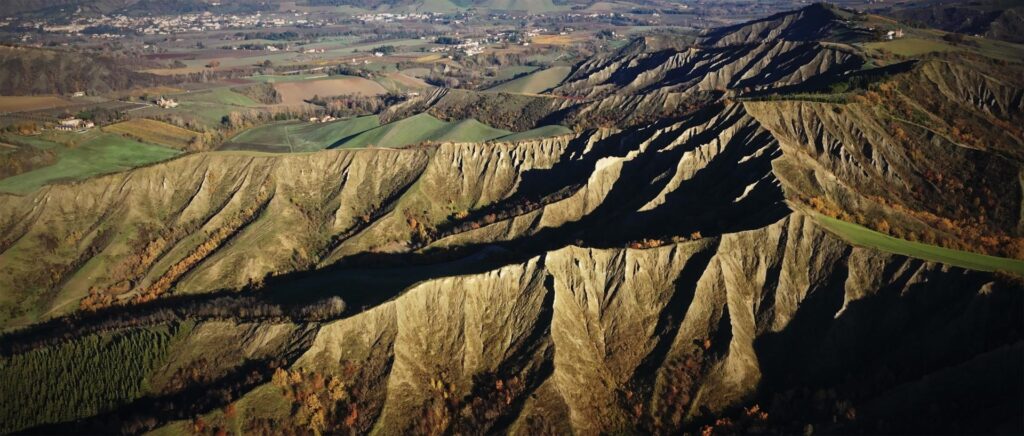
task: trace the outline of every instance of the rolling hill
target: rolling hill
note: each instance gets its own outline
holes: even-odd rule
[[[532,73],[500,84],[490,88],[486,91],[497,92],[539,94],[543,93],[559,85],[572,71],[572,67],[562,66],[556,66]]]
[[[451,123],[439,120],[427,114],[420,114],[377,127],[344,139],[334,144],[329,148],[345,148],[375,146],[380,147],[398,147],[417,144],[423,142],[482,142],[508,135],[512,132],[490,127],[472,119],[464,120]]]
[[[1024,28],[1024,6],[1012,1],[996,0],[985,0],[968,2],[928,2],[921,4],[883,8],[880,12],[916,26],[934,28],[970,35],[982,35],[989,38],[1018,43],[1024,43],[1024,36],[1021,32]]]
[[[324,123],[288,122],[275,123],[246,130],[227,141],[220,149],[227,150],[248,150],[282,152],[297,152],[321,150],[330,147],[341,140],[375,128],[380,125],[378,117],[373,115]]]

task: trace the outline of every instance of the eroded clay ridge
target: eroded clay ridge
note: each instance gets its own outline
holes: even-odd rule
[[[270,275],[321,267],[359,255],[380,255],[472,248],[495,242],[529,243],[531,239],[550,241],[552,245],[530,248],[538,252],[579,239],[602,245],[621,244],[657,233],[661,238],[676,235],[665,226],[679,202],[698,201],[699,191],[711,186],[710,176],[734,173],[730,183],[713,188],[722,194],[706,204],[745,219],[767,204],[778,217],[782,196],[770,173],[770,161],[776,154],[773,140],[739,105],[682,121],[622,132],[599,130],[575,136],[508,144],[444,144],[430,149],[327,151],[309,155],[251,156],[240,153],[197,154],[158,165],[67,185],[51,185],[24,197],[8,197],[0,208],[3,274],[0,283],[6,295],[19,296],[23,323],[33,315],[43,319],[78,309],[148,301],[172,293],[183,294],[245,287]],[[754,224],[724,221],[715,229],[696,219],[684,229],[687,236]],[[627,216],[633,231],[609,238],[604,228]]]
[[[759,399],[758,385],[794,395],[794,407],[806,407],[814,401],[799,390],[843,376],[862,384],[862,390],[832,392],[838,401],[856,401],[859,418],[868,420],[888,417],[902,390],[914,387],[920,377],[939,373],[940,385],[978,359],[1010,359],[1008,344],[995,341],[965,349],[962,343],[1014,318],[1022,295],[1010,285],[988,275],[853,247],[825,232],[808,216],[795,214],[763,228],[650,249],[603,249],[568,247],[481,274],[449,277],[420,283],[395,300],[321,329],[311,347],[290,370],[341,376],[363,395],[346,401],[359,411],[359,420],[336,424],[335,430],[395,434],[421,431],[530,434],[539,431],[586,434],[628,431],[662,432],[696,423]],[[875,372],[884,366],[898,374],[882,382]]]
[[[150,167],[67,185],[51,185],[24,197],[6,197],[0,208],[0,285],[14,306],[5,324],[18,325],[83,309],[149,301],[159,296],[244,288],[272,276],[371,257],[403,259],[402,255],[420,255],[425,261],[469,254],[496,243],[527,257],[568,244],[603,247],[704,237],[762,227],[797,209],[826,204],[853,215],[884,217],[891,225],[917,234],[938,233],[937,238],[964,239],[958,228],[946,228],[932,216],[970,216],[970,210],[955,207],[972,202],[980,190],[987,198],[985,232],[1015,236],[1022,229],[1020,189],[1004,181],[1020,179],[1021,163],[1005,156],[1018,139],[1010,133],[985,149],[970,148],[936,132],[943,127],[913,125],[866,103],[841,104],[785,101],[716,105],[681,119],[618,131],[594,130],[575,135],[509,144],[449,144],[409,150],[348,150],[284,156],[253,156],[242,153],[197,154]],[[1015,85],[964,73],[956,76],[976,84],[974,92],[947,96],[980,114],[1006,112],[1020,104],[1020,90]],[[898,132],[904,130],[932,138],[926,151],[908,146]],[[926,64],[914,74],[928,76],[946,64]],[[930,174],[946,174],[946,185],[937,184]],[[925,201],[941,193],[951,202]],[[948,87],[948,81],[931,81],[938,90]],[[971,181],[952,188],[948,180]]]

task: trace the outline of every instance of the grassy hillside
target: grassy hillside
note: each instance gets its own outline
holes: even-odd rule
[[[163,117],[172,115],[197,124],[211,128],[220,126],[222,118],[232,112],[238,112],[264,105],[247,96],[234,91],[229,87],[223,87],[183,94],[177,94],[172,97],[179,101],[179,107],[167,109],[152,106],[134,111],[133,115],[139,117]]]
[[[102,128],[106,131],[116,133],[145,142],[164,146],[176,149],[184,149],[198,133],[159,121],[147,119],[133,119]]]
[[[914,57],[931,53],[952,52],[962,52],[975,53],[995,59],[1017,62],[1024,58],[1024,45],[989,39],[970,36],[963,36],[963,42],[958,43],[942,40],[942,33],[933,31],[915,31],[914,35],[890,41],[875,42],[863,44],[864,48],[874,51],[883,51],[906,57]]]
[[[17,175],[0,181],[0,192],[24,194],[50,182],[66,180],[78,180],[97,175],[124,170],[170,158],[177,155],[179,151],[164,147],[139,142],[111,133],[99,133],[92,138],[72,148],[58,147],[51,148],[59,154],[59,159],[55,164]]]
[[[386,75],[378,77],[374,80],[390,92],[399,92],[418,91],[431,86],[417,78],[400,73],[391,73]]]
[[[565,126],[557,125],[549,125],[540,127],[523,132],[515,133],[498,138],[499,141],[508,142],[532,139],[556,136],[572,133],[573,131]]]
[[[488,91],[498,92],[521,93],[540,94],[555,87],[565,79],[571,71],[571,67],[563,66],[557,66],[543,70],[509,81],[488,89]]]
[[[506,130],[494,128],[478,121],[474,119],[467,119],[450,124],[441,130],[433,134],[431,139],[437,141],[481,141],[493,139],[508,135],[510,132]]]
[[[280,152],[293,152],[312,151],[326,148],[338,141],[379,126],[379,121],[377,115],[372,115],[327,123],[314,124],[298,121],[291,121],[267,125],[248,130],[237,135],[225,144],[221,149],[230,150],[246,150]]]
[[[1024,261],[1006,258],[985,255],[950,249],[932,245],[895,238],[872,230],[862,226],[823,215],[817,214],[815,216],[822,225],[842,238],[853,244],[883,251],[980,271],[1001,271],[1024,275]]]
[[[885,13],[917,27],[927,27],[971,35],[981,35],[990,38],[1020,43],[1024,42],[1024,36],[1020,32],[1024,19],[1024,4],[1018,1],[996,0],[975,0],[968,2],[922,2],[923,4],[910,3],[909,7],[902,8],[895,6]]]
[[[416,115],[375,128],[357,135],[346,141],[334,146],[344,148],[373,146],[384,147],[397,147],[427,141],[453,141],[458,142],[467,141],[486,141],[508,135],[509,131],[491,127],[472,119],[449,123],[424,113]]]

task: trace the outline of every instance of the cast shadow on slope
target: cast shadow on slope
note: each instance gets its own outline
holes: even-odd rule
[[[479,240],[457,247],[431,246],[405,253],[361,253],[320,269],[290,273],[268,278],[261,289],[224,290],[198,295],[172,295],[127,309],[114,307],[57,318],[3,335],[6,353],[98,331],[188,318],[257,320],[286,319],[299,323],[311,320],[298,314],[304,307],[335,295],[344,299],[349,309],[344,317],[392,299],[416,282],[454,275],[478,273],[525,260],[571,244],[593,247],[621,247],[641,238],[663,238],[700,232],[705,237],[763,227],[787,214],[780,191],[769,189],[755,201],[734,201],[747,183],[770,171],[771,152],[749,160],[741,145],[747,142],[763,144],[748,126],[732,137],[725,153],[670,195],[667,204],[683,203],[681,207],[665,206],[638,214],[637,209],[657,196],[667,184],[680,158],[700,145],[714,141],[719,129],[704,130],[677,147],[669,147],[677,137],[666,133],[650,140],[645,152],[623,162],[621,171],[601,203],[581,218],[557,227],[545,228],[504,241]],[[616,133],[600,141],[605,145],[588,148],[587,140],[574,140],[564,151],[559,163],[548,169],[526,171],[516,196],[480,213],[514,204],[517,197],[536,197],[583,185],[595,170],[598,160],[610,157],[620,158],[638,149],[640,142],[649,138],[648,133],[672,125],[665,121],[643,132]],[[683,128],[702,125],[715,117],[715,111],[706,111],[685,121]],[[693,207],[703,208],[702,219],[685,218]],[[719,128],[728,128],[732,122],[722,121]],[[226,314],[222,307],[238,308]]]
[[[983,371],[972,373],[957,369],[1022,342],[1024,303],[1019,285],[1011,281],[992,281],[985,275],[957,269],[948,270],[925,268],[920,260],[908,259],[889,263],[880,276],[889,279],[875,293],[845,303],[849,272],[844,262],[821,287],[812,289],[793,318],[782,331],[761,335],[754,344],[763,375],[756,400],[768,412],[772,422],[788,426],[793,422],[814,423],[816,432],[925,433],[1022,432],[1021,420],[1013,419],[1024,396],[1024,387],[1018,382],[1022,366],[1009,363],[1018,376]],[[880,405],[892,402],[890,393],[901,388],[919,392],[928,402],[903,403],[899,409]],[[960,376],[943,379],[933,375],[951,371]],[[798,425],[789,430],[802,431]]]

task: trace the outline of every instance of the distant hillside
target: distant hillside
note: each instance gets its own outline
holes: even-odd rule
[[[28,14],[59,14],[61,10],[69,13],[80,9],[83,14],[101,15],[115,13],[134,15],[161,15],[216,10],[220,12],[238,12],[262,10],[277,10],[280,1],[246,0],[223,0],[219,1],[205,0],[6,0],[3,7],[0,11],[0,16],[8,16]]]
[[[90,1],[84,0],[8,0],[3,3],[4,7],[0,9],[0,16],[10,16],[39,11],[54,9],[67,8],[69,11],[81,7],[88,7],[103,12],[110,12],[124,7],[138,0],[94,0]]]
[[[1017,43],[1024,43],[1024,3],[1001,0],[982,0],[969,2],[958,2],[942,1],[924,6],[884,11],[888,14],[909,24],[921,27],[931,27],[953,32],[975,35]]]
[[[567,7],[557,5],[551,0],[306,0],[305,4],[316,6],[348,6],[367,9],[390,8],[405,8],[421,11],[448,11],[463,8],[473,8],[514,11],[523,11],[533,13],[556,11]]]
[[[149,74],[134,72],[120,65],[113,59],[59,50],[1,46],[0,51],[0,95],[61,94],[66,94],[78,91],[86,91],[90,93],[99,93],[132,88],[136,86],[149,86],[166,83],[169,79]]]
[[[706,45],[721,46],[758,43],[777,40],[796,41],[814,41],[855,42],[866,39],[869,35],[849,23],[861,18],[857,14],[826,3],[817,3],[798,10],[776,14],[759,20],[712,30],[705,34],[702,43]]]

